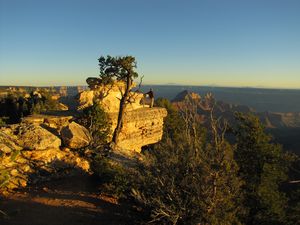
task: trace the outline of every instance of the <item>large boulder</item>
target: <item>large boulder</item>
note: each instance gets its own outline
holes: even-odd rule
[[[17,134],[18,138],[18,142],[20,146],[21,146],[25,149],[38,150],[42,150],[52,148],[56,149],[60,147],[61,145],[61,139],[52,133],[42,127],[38,125],[30,124],[31,125],[20,126],[18,131],[19,133]]]
[[[88,130],[84,127],[74,122],[73,122],[61,129],[61,135],[63,142],[65,146],[74,149],[78,149],[84,147],[86,147],[90,143],[92,139],[90,134]]]

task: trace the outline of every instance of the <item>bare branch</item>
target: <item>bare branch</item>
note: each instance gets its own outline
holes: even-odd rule
[[[300,183],[300,180],[296,180],[292,181],[289,181],[290,184],[293,184]]]

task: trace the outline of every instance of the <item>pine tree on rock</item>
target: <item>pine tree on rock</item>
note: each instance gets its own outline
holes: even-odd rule
[[[120,104],[117,122],[117,125],[113,133],[112,143],[117,144],[119,135],[123,124],[123,119],[126,106],[129,99],[129,95],[133,84],[133,79],[138,77],[138,73],[135,70],[136,66],[136,62],[135,58],[131,56],[119,57],[112,57],[108,55],[107,57],[102,56],[98,59],[99,63],[100,71],[100,77],[104,82],[108,83],[112,83],[114,80],[119,81],[123,81],[125,84],[125,88],[124,92],[120,89],[121,95]]]

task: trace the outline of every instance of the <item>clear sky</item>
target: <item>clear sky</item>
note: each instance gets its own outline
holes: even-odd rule
[[[294,0],[0,0],[0,85],[84,85],[86,77],[99,75],[97,58],[102,55],[134,55],[138,63],[138,73],[145,76],[144,83],[151,84],[161,84],[172,83],[200,85],[274,87],[293,88],[300,88],[300,0]]]

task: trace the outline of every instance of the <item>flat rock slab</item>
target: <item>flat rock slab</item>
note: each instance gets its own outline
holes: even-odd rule
[[[61,145],[61,139],[53,134],[47,130],[38,125],[32,125],[34,124],[22,127],[21,126],[22,129],[18,135],[19,141],[18,141],[21,146],[25,149],[38,150],[42,150],[50,148],[59,148]]]

